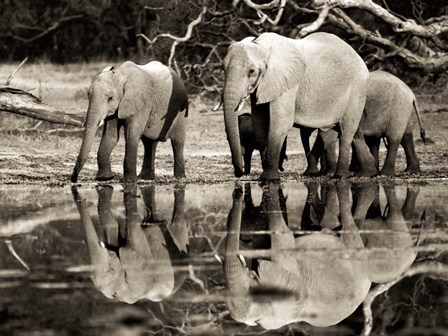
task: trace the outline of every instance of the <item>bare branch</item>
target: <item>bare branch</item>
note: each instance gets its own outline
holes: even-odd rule
[[[411,19],[403,20],[399,18],[391,12],[370,0],[312,0],[312,4],[319,7],[324,5],[333,6],[337,6],[341,8],[357,8],[366,10],[390,24],[393,30],[397,32],[408,32],[418,36],[430,38],[430,37],[439,35],[448,31],[448,19],[446,18],[432,22],[426,25],[420,25]]]
[[[285,5],[286,5],[286,0],[274,0],[269,3],[265,4],[256,4],[249,0],[243,0],[246,5],[251,8],[255,10],[260,19],[253,24],[261,25],[266,21],[275,26],[278,24],[283,14]],[[266,14],[261,10],[266,9],[273,9],[278,7],[279,9],[276,16],[274,20],[273,20]]]
[[[83,18],[83,15],[79,14],[80,15],[74,15],[60,18],[58,21],[54,22],[51,26],[44,30],[40,33],[30,38],[24,38],[20,36],[12,34],[7,34],[7,36],[11,37],[24,43],[30,43],[58,29],[61,24],[66,22],[71,21],[78,19]]]
[[[176,48],[178,44],[189,40],[192,36],[193,28],[202,22],[204,16],[207,11],[207,7],[204,6],[198,17],[194,20],[188,25],[186,34],[182,37],[178,37],[171,34],[167,33],[160,34],[156,36],[152,40],[143,34],[138,34],[137,37],[141,37],[149,43],[149,48],[160,38],[168,38],[174,40],[170,50],[170,54],[168,62],[168,66],[172,68],[173,59],[175,54]]]
[[[326,5],[324,5],[319,14],[318,18],[311,24],[305,27],[300,30],[299,35],[301,37],[303,37],[311,33],[316,31],[320,28],[327,18],[328,15],[331,8],[330,6]]]
[[[420,68],[428,72],[434,71],[436,69],[444,69],[448,67],[448,54],[444,53],[438,54],[433,57],[427,57],[421,56],[405,48],[399,46],[390,40],[377,35],[365,29],[356,23],[340,9],[334,8],[332,11],[341,19],[343,20],[343,27],[348,30],[364,39],[369,41],[374,44],[384,47],[397,52],[396,54],[402,58],[410,66]],[[341,22],[332,15],[328,15],[329,20],[336,25],[341,26]]]
[[[27,62],[28,58],[27,56],[16,68],[8,77],[5,83],[5,86],[9,86],[11,81],[12,80],[14,76],[21,67]]]

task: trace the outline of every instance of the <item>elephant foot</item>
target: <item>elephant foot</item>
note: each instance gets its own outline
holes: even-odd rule
[[[344,170],[340,169],[338,170],[337,170],[333,177],[336,179],[348,178],[348,177],[352,176],[352,172],[348,171],[350,170]]]
[[[182,179],[186,178],[186,174],[183,172],[181,173],[175,173],[174,176],[176,179]]]
[[[145,180],[154,180],[155,178],[154,174],[150,174],[140,173],[141,174],[137,177],[140,179]]]
[[[395,176],[396,174],[395,170],[393,169],[385,169],[383,168],[380,173],[380,175],[385,176]]]
[[[138,179],[136,175],[132,176],[124,176],[121,181],[124,183],[135,183],[139,180]]]
[[[412,174],[416,174],[421,172],[421,170],[419,166],[408,166],[404,171],[404,173]]]
[[[280,176],[279,175],[278,170],[274,170],[276,171],[264,171],[260,177],[259,176],[259,181],[265,182],[270,181],[278,181],[280,180]]]
[[[98,173],[95,179],[98,181],[103,181],[101,182],[108,181],[113,180],[114,176],[113,174],[102,174]]]
[[[367,168],[358,170],[355,174],[354,176],[359,177],[374,177],[378,175],[378,171],[376,168],[372,167],[373,168]]]

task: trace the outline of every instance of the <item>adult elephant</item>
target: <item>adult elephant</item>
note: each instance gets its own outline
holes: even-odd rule
[[[343,177],[349,176],[350,148],[353,138],[363,161],[363,175],[370,176],[376,174],[373,159],[366,146],[362,134],[357,132],[358,125],[362,115],[366,97],[368,70],[360,56],[346,43],[336,36],[328,33],[318,33],[312,34],[301,40],[295,40],[273,33],[264,33],[256,38],[247,38],[230,46],[224,61],[226,75],[223,96],[225,127],[232,155],[235,176],[239,177],[243,175],[241,152],[236,110],[240,109],[245,99],[251,98],[253,123],[259,147],[264,148],[262,161],[263,171],[260,180],[279,180],[278,166],[279,156],[285,137],[292,126],[297,125],[323,129],[338,128],[340,133],[340,148],[336,176]]]
[[[188,97],[183,83],[177,74],[161,63],[156,61],[140,66],[128,61],[115,68],[109,66],[94,78],[89,91],[89,106],[87,114],[83,142],[71,178],[71,182],[76,182],[79,174],[86,161],[98,126],[104,122],[104,127],[97,158],[98,166],[97,180],[109,180],[113,178],[110,160],[111,153],[119,139],[120,128],[124,126],[126,143],[124,165],[124,182],[132,182],[137,180],[136,169],[138,142],[142,140],[145,150],[142,169],[139,176],[143,179],[154,179],[154,159],[157,142],[171,139],[174,157],[174,176],[178,178],[185,177],[183,150],[185,139],[185,127],[188,108]]]

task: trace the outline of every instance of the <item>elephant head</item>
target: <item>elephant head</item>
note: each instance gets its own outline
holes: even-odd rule
[[[282,193],[279,184],[270,184],[264,187],[262,205],[270,235],[270,250],[261,252],[252,251],[253,260],[247,260],[240,248],[239,240],[243,207],[243,197],[241,187],[236,187],[233,196],[233,205],[228,218],[228,234],[226,244],[225,270],[229,292],[228,304],[231,316],[236,320],[251,325],[259,325],[267,329],[275,329],[293,322],[304,321],[316,326],[326,326],[335,324],[351,314],[360,304],[369,290],[371,284],[360,259],[334,258],[334,254],[342,256],[346,253],[346,249],[359,247],[362,242],[358,231],[350,227],[351,234],[341,235],[340,238],[331,233],[321,232],[295,238],[293,232],[288,228],[283,213],[281,202]],[[322,254],[315,253],[312,249],[325,249]],[[353,226],[353,221],[347,225]],[[346,210],[352,205],[348,204]]]
[[[238,178],[243,175],[240,142],[238,128],[238,119],[236,111],[241,109],[244,102],[251,94],[257,95],[251,98],[252,104],[265,104],[278,98],[285,92],[298,84],[300,79],[300,75],[304,70],[304,64],[301,59],[297,46],[289,39],[273,33],[265,33],[256,38],[250,37],[231,45],[224,60],[225,74],[225,81],[223,95],[223,100],[225,127],[231,151],[235,174]]]
[[[150,111],[152,97],[147,93],[151,88],[152,83],[151,78],[146,72],[132,62],[125,62],[116,68],[112,67],[108,67],[98,74],[94,78],[88,92],[89,104],[86,118],[84,135],[82,145],[71,178],[71,182],[76,182],[79,174],[87,159],[90,150],[98,127],[103,124],[105,119],[112,118],[125,119],[130,117],[142,109],[147,107]]]

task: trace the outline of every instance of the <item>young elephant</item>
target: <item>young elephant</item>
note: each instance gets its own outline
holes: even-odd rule
[[[71,182],[76,182],[79,174],[87,158],[98,126],[104,123],[103,133],[98,153],[98,171],[96,179],[103,181],[113,179],[113,174],[111,169],[110,156],[112,151],[119,139],[120,128],[124,126],[126,143],[124,165],[124,182],[132,182],[137,180],[136,170],[137,152],[138,142],[142,140],[145,150],[142,170],[139,177],[143,179],[154,179],[154,161],[157,142],[171,139],[174,156],[174,176],[178,178],[185,177],[185,172],[183,152],[185,137],[186,118],[188,111],[188,97],[183,82],[177,74],[161,63],[156,61],[140,66],[128,61],[115,68],[109,66],[94,78],[89,91],[89,106],[87,114],[83,142],[71,178]]]
[[[255,137],[255,133],[253,128],[252,117],[250,113],[246,113],[239,115],[238,120],[240,138],[240,142],[242,149],[244,160],[244,175],[249,175],[251,170],[251,160],[253,151],[256,149],[261,151],[260,146],[257,145]],[[287,139],[285,138],[280,154],[278,170],[284,171],[283,164],[284,160],[287,159],[286,153]]]
[[[415,173],[420,172],[420,164],[415,152],[411,125],[410,120],[412,112],[415,111],[420,128],[420,134],[423,141],[425,141],[425,134],[413,92],[404,82],[392,74],[382,71],[375,71],[370,73],[368,84],[367,96],[364,113],[357,130],[364,134],[368,146],[375,159],[375,165],[379,171],[379,147],[381,138],[387,138],[387,154],[385,162],[380,172],[381,175],[395,176],[395,164],[398,148],[401,143],[405,153],[407,165],[405,172]],[[315,146],[308,155],[308,165],[307,172],[318,172],[316,163],[325,145],[327,157],[334,157],[334,146],[330,144],[338,138],[335,132],[329,131],[324,134],[320,132],[319,136],[324,136],[324,141],[316,141]],[[336,169],[334,159],[325,161],[327,167],[330,171]],[[352,162],[352,168],[355,168],[356,156]]]

